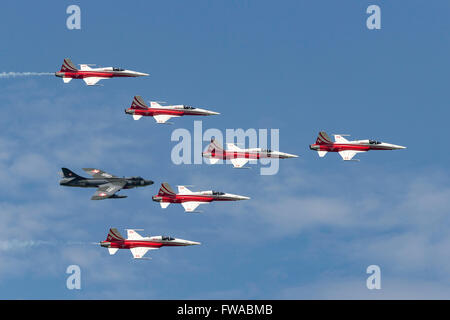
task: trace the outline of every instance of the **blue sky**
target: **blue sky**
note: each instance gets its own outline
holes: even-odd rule
[[[102,87],[88,87],[76,80],[66,85],[53,76],[0,78],[0,298],[51,299],[108,298],[155,299],[217,299],[450,298],[449,174],[448,129],[449,20],[445,14],[450,8],[448,1],[371,1],[137,1],[117,2],[105,1],[3,2],[0,11],[0,72],[57,72],[65,56],[77,63],[93,63],[103,66],[119,66],[151,74],[147,78],[105,80]],[[178,128],[193,129],[193,118],[177,118],[172,126],[158,126],[151,118],[134,121],[122,111],[130,105],[133,96],[203,107],[220,112],[220,116],[203,118],[203,128],[280,129],[280,151],[299,154],[301,158],[282,161],[277,176],[261,176],[258,169],[233,171],[230,166],[174,165],[171,161],[171,133]],[[89,201],[93,190],[60,188],[58,172],[63,165],[80,173],[82,167],[97,167],[117,175],[141,175],[156,182],[150,187],[122,192],[130,197],[115,201]],[[144,235],[166,234],[203,243],[200,247],[164,248],[150,253],[152,261],[133,261],[127,250],[110,257],[105,249],[87,243],[104,240],[110,226],[120,228],[145,228]],[[250,201],[204,205],[202,215],[185,214],[180,206],[172,205],[165,210],[151,200],[162,182],[194,185],[197,190],[214,189],[250,196]],[[344,163],[336,153],[320,158],[308,148],[320,131],[351,134],[354,139],[372,138],[409,147],[405,151],[373,152],[357,155],[361,162]],[[366,28],[366,8],[373,3],[382,7],[382,30],[371,31]],[[73,263],[82,267],[82,290],[66,290],[66,268]],[[382,290],[366,289],[366,267],[373,264],[381,266]],[[66,29],[66,8],[73,3],[81,6],[81,30]]]

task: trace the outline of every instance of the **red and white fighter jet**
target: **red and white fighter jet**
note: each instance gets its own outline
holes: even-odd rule
[[[275,151],[269,149],[255,148],[246,149],[242,149],[231,143],[227,143],[227,150],[224,150],[222,146],[215,141],[215,139],[211,139],[211,143],[208,147],[207,151],[202,153],[202,157],[209,158],[209,163],[214,164],[221,160],[230,160],[234,167],[235,168],[241,168],[250,160],[255,160],[263,158],[276,158],[281,159],[292,158],[296,158],[299,156],[291,154]]]
[[[161,187],[157,195],[153,196],[152,200],[159,203],[163,209],[168,207],[170,203],[181,203],[185,210],[185,212],[195,212],[195,209],[201,204],[209,203],[213,201],[226,201],[249,200],[250,198],[248,197],[237,195],[216,191],[204,191],[194,192],[190,190],[184,186],[178,186],[178,195],[174,192],[168,183],[162,183]]]
[[[310,149],[317,151],[320,157],[324,157],[327,152],[338,152],[345,161],[350,161],[357,153],[366,152],[370,150],[391,150],[406,149],[406,147],[382,142],[374,140],[359,140],[349,141],[342,136],[335,134],[335,143],[330,138],[325,131],[320,131],[315,144],[310,145]]]
[[[179,105],[161,106],[158,102],[152,101],[150,102],[151,106],[150,108],[144,101],[141,96],[135,96],[132,102],[131,107],[125,110],[125,113],[132,115],[134,120],[138,120],[144,116],[152,116],[156,121],[156,122],[161,124],[164,123],[173,117],[179,117],[187,115],[194,116],[201,116],[218,115],[221,113],[210,111],[205,109],[195,108],[190,106],[184,105]]]
[[[136,231],[141,229],[127,229],[127,239],[123,238],[116,228],[111,228],[109,232],[106,240],[100,242],[100,246],[108,248],[110,255],[114,255],[119,249],[129,249],[135,259],[145,259],[144,256],[149,250],[155,250],[165,246],[182,246],[199,245],[202,243],[180,239],[167,236],[157,236],[143,237],[138,233]]]
[[[73,79],[83,79],[88,86],[92,86],[98,84],[96,83],[103,79],[108,79],[116,77],[133,77],[148,76],[149,74],[137,72],[136,71],[121,69],[123,68],[110,67],[92,68],[87,64],[80,64],[80,69],[77,69],[70,59],[66,58],[63,62],[60,72],[55,72],[55,77],[61,77],[65,83],[69,83]]]

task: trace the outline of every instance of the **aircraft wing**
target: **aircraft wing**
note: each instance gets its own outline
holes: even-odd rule
[[[335,139],[335,142],[338,143],[347,143],[350,142],[341,135],[334,134],[336,135],[334,135]]]
[[[137,230],[131,229],[127,229],[127,240],[142,240],[143,238],[140,234],[135,231]]]
[[[142,259],[146,253],[150,250],[156,250],[159,248],[141,247],[134,247],[136,248],[131,248],[130,250],[132,254],[134,259]]]
[[[193,192],[186,187],[184,186],[179,185],[178,187],[177,185],[178,191],[178,193],[181,194],[192,194]]]
[[[242,151],[244,150],[240,148],[235,145],[236,144],[230,143],[225,144],[227,145],[227,151],[235,151],[237,152]]]
[[[162,114],[164,115],[157,115],[153,116],[157,123],[163,123],[167,122],[170,118],[175,117],[179,117],[177,116],[168,115]]]
[[[86,77],[88,78],[83,78],[84,82],[85,80],[86,85],[91,86],[98,84],[96,83],[103,79],[107,79],[109,78],[99,77]]]
[[[237,168],[241,168],[250,160],[247,158],[235,158],[231,159],[231,161],[234,167]]]
[[[195,210],[199,205],[203,203],[204,202],[189,201],[187,202],[183,202],[182,204],[183,208],[184,206],[185,212],[191,212],[195,211]]]
[[[110,174],[99,169],[93,168],[83,168],[84,171],[89,174],[94,178],[117,178],[117,176]]]
[[[104,184],[99,186],[96,192],[91,198],[91,200],[101,200],[109,198],[113,196],[113,195],[124,187],[126,183],[126,181],[119,181],[117,182],[113,182]]]
[[[345,151],[340,151],[339,153],[343,159],[343,160],[348,161],[352,159],[357,153],[363,152],[365,151],[357,151],[347,150]]]

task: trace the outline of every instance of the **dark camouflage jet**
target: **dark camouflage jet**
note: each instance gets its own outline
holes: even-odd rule
[[[122,189],[128,189],[147,186],[153,184],[154,182],[150,180],[146,180],[141,177],[125,177],[121,178],[110,174],[98,169],[92,168],[83,168],[84,171],[92,176],[92,178],[85,178],[80,176],[66,168],[62,168],[62,174],[63,178],[60,181],[60,185],[64,186],[90,188],[98,188],[95,194],[91,198],[91,200],[101,200],[109,198],[126,198],[127,196],[115,194]]]

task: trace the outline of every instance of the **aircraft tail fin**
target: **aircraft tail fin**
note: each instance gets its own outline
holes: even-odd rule
[[[158,195],[163,196],[172,196],[176,194],[173,190],[168,183],[165,182],[161,184],[161,188],[159,190]]]
[[[61,67],[60,72],[74,72],[78,71],[78,70],[73,63],[69,58],[65,58]]]
[[[319,133],[316,142],[316,144],[320,145],[323,144],[328,144],[333,143],[332,141],[326,132],[322,131],[320,132]]]
[[[106,241],[120,241],[125,240],[118,230],[115,228],[110,228],[109,232],[107,236]]]
[[[210,145],[208,147],[207,152],[214,152],[219,153],[223,151],[223,147],[213,138],[212,137]]]
[[[63,168],[61,169],[63,177],[66,178],[82,178],[82,177],[72,171],[67,168]]]
[[[142,98],[141,96],[134,96],[131,106],[131,109],[139,109],[144,110],[148,109],[148,107],[145,102]]]

